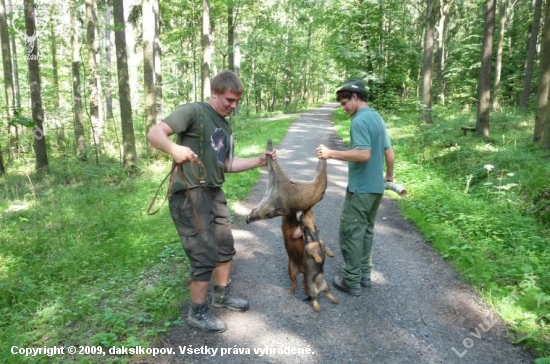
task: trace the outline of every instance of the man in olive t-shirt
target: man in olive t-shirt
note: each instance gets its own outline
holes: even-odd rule
[[[236,109],[243,92],[243,86],[237,75],[230,71],[223,71],[213,78],[211,84],[212,98],[207,102],[192,103],[177,107],[173,112],[149,131],[147,138],[154,147],[170,155],[178,166],[176,179],[172,185],[169,198],[171,215],[191,265],[189,285],[191,303],[187,321],[189,325],[213,332],[222,332],[226,330],[226,325],[211,313],[207,296],[209,282],[213,277],[214,289],[211,304],[217,307],[224,307],[236,310],[246,310],[250,307],[247,301],[232,295],[229,288],[232,259],[235,254],[234,242],[230,222],[230,215],[222,185],[225,180],[224,173],[244,171],[266,165],[266,156],[271,155],[276,161],[276,152],[265,152],[256,158],[241,158],[233,156],[233,138],[231,125],[226,118]],[[204,165],[204,170],[196,163],[192,163],[199,156]],[[173,142],[168,137],[177,133],[177,141]]]

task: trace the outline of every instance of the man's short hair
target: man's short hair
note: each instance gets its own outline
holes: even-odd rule
[[[223,94],[227,91],[230,91],[240,95],[244,92],[244,88],[237,74],[229,70],[226,70],[219,73],[212,79],[211,84],[211,93]]]
[[[342,100],[347,99],[351,99],[354,93],[355,94],[356,94],[358,99],[359,99],[366,102],[368,101],[368,95],[366,94],[349,91],[338,91],[336,95],[336,101],[340,102]]]

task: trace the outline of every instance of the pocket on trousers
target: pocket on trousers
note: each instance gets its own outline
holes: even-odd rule
[[[353,239],[355,230],[357,229],[357,225],[358,221],[356,218],[348,216],[342,216],[340,220],[340,238],[344,240]]]
[[[179,235],[189,237],[196,235],[198,231],[196,224],[194,211],[186,192],[169,196],[169,207],[172,218]]]

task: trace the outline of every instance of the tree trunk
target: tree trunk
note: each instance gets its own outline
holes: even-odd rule
[[[153,6],[155,17],[155,33],[154,38],[155,74],[155,87],[156,93],[155,97],[156,101],[156,123],[161,122],[162,112],[162,69],[161,56],[160,29],[160,19],[159,0],[153,0]]]
[[[136,24],[129,21],[129,17],[132,10],[136,8],[128,1],[124,1],[124,8],[125,20],[132,25],[126,28],[127,53],[129,68],[130,86],[132,101],[132,106],[141,105],[142,98],[141,89],[138,79],[138,66],[141,62],[142,57],[139,56],[135,50],[136,46],[136,31],[141,24]],[[134,107],[133,112],[137,114],[137,110],[141,109],[141,107]]]
[[[131,98],[129,83],[129,79],[125,26],[124,7],[123,0],[114,0],[113,5],[113,12],[115,27],[115,41],[117,68],[119,91],[119,100],[121,116],[121,122],[123,145],[123,168],[127,169],[135,167],[137,163],[137,159],[133,121]]]
[[[284,98],[284,108],[285,112],[288,112],[292,105],[293,99],[293,81],[292,77],[293,61],[293,51],[292,53],[293,45],[293,37],[290,33],[286,35],[287,38],[285,54],[286,53],[285,59],[286,61],[286,69],[284,85],[285,91]],[[262,98],[261,89],[258,89],[258,101],[260,104],[260,111],[261,109],[261,104],[263,100]]]
[[[238,44],[237,43],[234,47],[234,71],[238,76],[240,72],[241,62],[241,56],[240,45]]]
[[[11,37],[12,71],[13,76],[14,94],[14,103],[15,101],[14,112],[17,113],[21,108],[21,102],[19,81],[18,74],[17,45],[16,44],[15,37]],[[19,129],[17,125],[10,127],[9,137],[10,139],[10,144],[16,152],[16,157],[19,157],[20,149],[21,145],[19,139]],[[7,1],[8,8],[12,8],[12,4],[11,0]],[[13,20],[8,21],[9,26],[13,28]]]
[[[113,119],[113,105],[112,94],[111,59],[111,14],[112,0],[105,0],[105,22],[104,27],[105,31],[104,36],[105,62],[105,94],[106,116],[107,119]]]
[[[19,85],[18,72],[17,49],[15,39],[15,37],[11,37],[11,41],[12,63],[13,78],[14,86],[14,92],[15,110],[20,110],[21,108],[20,95],[19,91],[20,89]],[[8,0],[8,7],[12,9],[11,1],[12,0]],[[12,21],[9,21],[9,25],[13,28]]]
[[[486,137],[489,137],[489,130],[491,95],[491,77],[492,59],[493,39],[495,20],[495,15],[496,9],[495,0],[486,0],[486,8],[484,18],[484,26],[481,64],[479,76],[478,95],[478,104],[476,128],[477,133]]]
[[[227,14],[227,21],[228,31],[227,35],[228,49],[228,69],[229,69],[239,75],[240,67],[240,52],[239,45],[235,45],[235,29],[236,25],[235,18],[235,4],[234,0],[230,0],[228,3]],[[235,111],[235,114],[239,114],[240,110],[239,105]]]
[[[90,87],[89,106],[92,129],[92,138],[95,148],[96,163],[100,163],[98,155],[102,144],[103,134],[103,117],[101,103],[101,86],[99,64],[98,58],[99,54],[97,31],[97,0],[85,0],[86,16],[86,27],[88,55],[89,79]]]
[[[13,118],[15,109],[13,76],[10,42],[6,14],[6,9],[4,0],[0,0],[0,34],[3,69],[6,103],[6,115],[8,123],[7,130],[8,134],[10,134],[10,128],[12,127],[9,123],[13,121]],[[12,138],[10,137],[10,142],[8,146],[8,154],[12,154],[9,152],[14,146],[17,151],[17,145],[11,145]],[[4,168],[2,160],[0,159],[1,164],[0,167],[0,175],[4,174]]]
[[[438,62],[434,65],[437,69],[436,74],[439,91],[439,98],[441,103],[445,104],[446,97],[445,86],[445,79],[444,75],[445,69],[445,62],[446,58],[445,51],[445,43],[447,23],[447,16],[449,13],[453,3],[452,0],[450,2],[444,3],[440,6],[440,17],[436,27],[438,36],[437,41],[437,54],[436,58]]]
[[[58,68],[57,51],[57,39],[55,31],[55,24],[59,24],[55,17],[57,11],[56,0],[53,0],[50,10],[50,28],[51,44],[52,66],[53,85],[54,109],[51,114],[52,116],[52,124],[55,125],[57,142],[57,148],[60,150],[64,150],[64,132],[60,114],[60,103],[59,80]]]
[[[446,15],[442,13],[439,19],[438,23],[436,27],[438,36],[437,39],[437,51],[434,56],[434,62],[435,72],[437,80],[439,99],[442,104],[445,104],[445,81],[443,76],[445,63],[444,35],[445,27]]]
[[[79,40],[78,36],[80,29],[77,18],[77,0],[72,0],[70,4],[70,16],[71,28],[70,32],[72,59],[72,80],[73,102],[74,128],[74,132],[76,144],[77,156],[80,160],[85,160],[85,140],[83,114],[81,89],[80,66]]]
[[[210,91],[210,77],[211,55],[212,51],[211,48],[210,35],[210,31],[209,0],[203,0],[203,28],[202,45],[203,49],[202,78],[201,86],[202,88],[202,100],[204,101],[208,99],[211,95]]]
[[[427,2],[426,15],[426,25],[424,39],[424,46],[421,76],[421,87],[422,107],[420,119],[426,123],[432,123],[432,87],[433,77],[434,55],[435,22],[435,6],[434,1],[430,0]]]
[[[541,14],[542,0],[535,0],[534,16],[530,34],[529,45],[528,51],[526,59],[525,74],[523,82],[523,90],[520,102],[520,106],[523,110],[527,111],[529,107],[529,99],[531,92],[531,82],[533,74],[534,65],[537,52],[537,42],[538,38]]]
[[[313,30],[312,18],[310,18],[307,26],[308,30],[307,41],[305,51],[306,52],[302,62],[301,81],[301,85],[300,89],[302,102],[307,105],[308,104],[309,90],[308,75],[309,77],[309,57],[306,55],[309,55],[311,51],[312,36]]]
[[[144,82],[145,102],[146,124],[146,135],[155,124],[157,116],[156,105],[155,62],[154,50],[155,32],[155,16],[153,6],[153,0],[142,0],[142,16],[143,38],[143,62]],[[147,141],[147,152],[148,156],[152,156],[155,152],[155,151],[151,144]]]
[[[235,55],[234,51],[235,43],[234,45],[235,36],[234,31],[235,33],[234,22],[234,0],[229,0],[227,7],[227,15],[228,37],[228,67],[231,71],[235,72]]]
[[[34,146],[36,161],[36,171],[40,174],[48,172],[48,160],[46,146],[46,138],[43,125],[44,117],[41,95],[41,84],[38,57],[38,44],[36,38],[32,44],[27,41],[29,45],[27,55],[27,60],[29,76],[30,92],[32,111],[32,116],[35,126],[33,131],[34,139]],[[24,0],[25,24],[27,37],[32,36],[36,36],[36,31],[34,11],[34,0]]]
[[[498,94],[500,89],[501,81],[502,67],[503,51],[505,31],[505,27],[507,19],[507,6],[508,0],[501,0],[499,8],[499,31],[497,45],[497,52],[495,70],[495,78],[492,97],[492,110],[494,111],[499,108]]]
[[[541,39],[540,66],[540,73],[536,98],[537,106],[537,110],[535,118],[535,125],[533,139],[536,143],[542,139],[543,149],[550,149],[550,108],[548,107],[550,83],[550,0],[546,0],[545,8],[545,14]]]
[[[12,73],[11,53],[9,36],[6,15],[6,9],[4,0],[0,0],[0,33],[1,47],[4,77],[5,91],[7,108],[6,113],[8,122],[12,120],[14,113],[14,91]],[[0,144],[0,176],[5,175],[5,168]],[[10,127],[8,124],[8,134]]]

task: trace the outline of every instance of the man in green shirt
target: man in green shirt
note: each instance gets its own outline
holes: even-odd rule
[[[235,254],[234,241],[231,229],[230,216],[225,195],[221,187],[225,180],[224,173],[240,172],[266,165],[266,156],[271,155],[276,161],[276,152],[266,152],[255,158],[240,158],[233,155],[233,138],[231,125],[226,118],[236,109],[243,92],[243,86],[237,75],[230,71],[223,71],[215,76],[211,82],[212,97],[209,101],[181,105],[148,132],[147,138],[154,147],[170,155],[178,167],[175,171],[176,175],[171,187],[169,199],[171,215],[191,265],[189,285],[191,303],[187,322],[191,326],[214,332],[222,332],[226,330],[226,325],[211,313],[207,295],[210,281],[213,277],[214,287],[211,304],[216,307],[223,307],[243,311],[249,308],[248,302],[231,294],[229,288],[232,259]],[[203,163],[204,169],[194,162],[198,156]],[[177,141],[173,142],[168,137],[177,133]]]
[[[368,94],[362,81],[356,80],[345,84],[337,92],[337,100],[345,111],[352,116],[350,131],[350,143],[349,150],[344,151],[332,150],[324,146],[318,146],[317,151],[318,157],[322,159],[334,158],[348,162],[348,184],[340,221],[339,240],[342,253],[346,265],[343,271],[343,277],[336,276],[333,283],[336,288],[353,296],[360,296],[362,287],[370,287],[371,283],[372,257],[372,248],[375,217],[383,196],[386,181],[393,182],[394,154],[384,122],[379,114],[367,104]],[[386,165],[384,174],[384,160]]]

